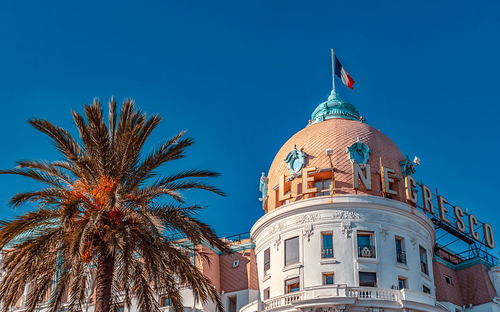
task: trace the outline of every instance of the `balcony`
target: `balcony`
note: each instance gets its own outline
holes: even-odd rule
[[[321,255],[322,259],[326,259],[333,258],[333,248],[323,248],[321,251]]]
[[[358,258],[376,258],[375,247],[376,246],[358,246]]]
[[[368,302],[379,301],[384,305],[397,309],[401,309],[405,307],[403,305],[409,302],[414,302],[428,306],[428,311],[442,311],[435,306],[435,297],[418,291],[414,291],[406,289],[402,290],[384,289],[368,287],[349,287],[337,284],[337,285],[310,287],[304,290],[275,297],[264,301],[263,304],[264,311],[291,311],[296,309],[300,310],[303,306],[308,307],[316,306],[320,307],[325,304],[338,304],[357,305],[364,306],[364,301]]]

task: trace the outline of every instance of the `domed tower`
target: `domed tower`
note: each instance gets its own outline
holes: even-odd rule
[[[258,220],[250,231],[256,247],[260,295],[262,302],[258,310],[277,311],[442,311],[436,305],[434,284],[431,262],[435,236],[433,225],[425,214],[414,206],[411,200],[414,193],[415,181],[407,174],[410,169],[397,146],[383,133],[364,122],[356,107],[340,98],[335,89],[328,98],[315,109],[308,125],[289,139],[278,152],[267,174],[261,177],[262,198],[265,215]]]

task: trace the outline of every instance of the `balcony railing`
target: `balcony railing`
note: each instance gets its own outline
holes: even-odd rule
[[[375,247],[376,246],[358,246],[358,257],[365,258],[376,258]]]
[[[324,248],[321,250],[321,254],[322,258],[333,258],[333,248]]]
[[[265,311],[280,310],[282,307],[296,304],[303,300],[309,300],[323,298],[356,298],[359,300],[375,300],[399,302],[405,300],[418,302],[434,306],[436,302],[433,296],[417,291],[405,289],[404,290],[384,289],[368,287],[349,287],[337,284],[333,285],[305,288],[307,289],[301,291],[287,294],[269,299],[264,301]]]
[[[297,301],[303,300],[304,295],[304,291],[300,291],[302,292],[295,292],[291,293],[281,296],[270,299],[265,301],[265,309],[267,310],[272,309],[283,306],[289,305]]]
[[[384,300],[393,301],[398,301],[400,296],[400,292],[396,290],[383,289],[369,288],[347,288],[347,297],[354,297],[360,299]]]
[[[397,251],[397,262],[400,263],[405,264],[407,263],[406,259],[406,255],[405,251]]]

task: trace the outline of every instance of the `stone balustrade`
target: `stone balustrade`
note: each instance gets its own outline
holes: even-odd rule
[[[284,307],[293,305],[303,301],[322,298],[351,298],[357,300],[376,300],[397,302],[408,301],[420,302],[435,306],[435,297],[421,292],[408,290],[402,290],[384,289],[368,287],[349,287],[345,285],[330,285],[328,286],[311,287],[300,291],[291,293],[268,299],[263,302],[266,311],[280,310]]]

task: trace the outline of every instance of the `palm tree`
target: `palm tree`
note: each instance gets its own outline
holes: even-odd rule
[[[9,202],[15,207],[30,202],[36,204],[37,210],[26,213],[11,221],[0,221],[0,247],[2,251],[0,268],[5,274],[0,277],[0,300],[4,311],[11,309],[27,288],[26,311],[33,311],[42,303],[47,303],[49,311],[57,311],[66,299],[68,311],[81,311],[87,306],[91,295],[95,296],[95,312],[115,311],[121,302],[130,307],[132,296],[136,299],[139,311],[149,312],[160,310],[154,294],[163,294],[168,296],[175,311],[182,311],[181,297],[178,288],[179,284],[190,284],[194,296],[203,303],[213,300],[220,311],[222,306],[218,293],[211,283],[190,260],[186,253],[193,253],[198,257],[208,257],[195,247],[204,242],[225,252],[226,246],[209,226],[196,218],[199,206],[189,206],[183,201],[182,190],[201,189],[224,195],[219,189],[199,181],[199,178],[214,177],[219,174],[205,170],[187,170],[167,176],[158,176],[157,169],[164,163],[185,157],[185,149],[194,143],[181,132],[146,155],[140,153],[147,138],[162,119],[156,115],[149,117],[134,108],[133,100],[125,100],[118,117],[116,100],[111,99],[109,106],[109,118],[107,125],[98,99],[85,107],[85,117],[72,111],[73,118],[79,132],[80,140],[75,140],[68,131],[39,118],[28,122],[50,138],[64,158],[60,161],[19,161],[17,167],[0,173],[25,176],[42,183],[43,189],[14,195]],[[192,243],[183,245],[169,238],[171,234],[181,234]]]

